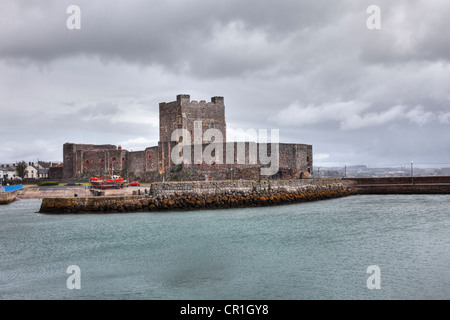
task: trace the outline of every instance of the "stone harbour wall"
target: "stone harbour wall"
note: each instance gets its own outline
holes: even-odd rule
[[[151,185],[146,194],[127,196],[73,197],[69,198],[43,198],[40,213],[54,214],[77,213],[100,213],[168,211],[248,207],[269,206],[329,199],[346,196],[353,193],[349,190],[349,182],[338,179],[307,179],[303,180],[265,181],[231,181],[209,182],[176,182],[156,183]]]
[[[0,205],[3,204],[7,204],[12,202],[15,201],[16,198],[19,191],[11,191],[9,192],[0,192]]]
[[[357,184],[351,187],[351,191],[357,194],[450,194],[450,176],[420,176],[418,177],[389,177],[367,178],[347,178],[347,180]]]

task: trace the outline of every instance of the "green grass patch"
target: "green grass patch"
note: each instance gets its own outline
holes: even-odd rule
[[[59,184],[59,182],[53,181],[40,181],[38,184],[38,186],[58,186]]]

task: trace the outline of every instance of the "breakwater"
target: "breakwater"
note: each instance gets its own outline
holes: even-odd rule
[[[450,194],[450,176],[433,176],[429,177],[423,176],[418,177],[390,177],[368,178],[348,178],[347,180],[354,183],[349,190],[356,194]]]
[[[181,182],[152,183],[147,190],[141,190],[141,195],[116,196],[101,196],[58,198],[43,198],[39,213],[53,214],[76,213],[105,213],[151,211],[198,210],[203,209],[269,206],[328,199],[346,196],[352,194],[349,187],[355,183],[338,179],[306,179],[302,180],[247,181]]]
[[[22,185],[16,185],[12,186],[0,186],[0,204],[7,204],[15,201],[20,189],[22,189]]]
[[[16,197],[17,197],[18,191],[12,191],[8,192],[1,192],[0,195],[0,204],[7,204],[12,202],[15,201]]]

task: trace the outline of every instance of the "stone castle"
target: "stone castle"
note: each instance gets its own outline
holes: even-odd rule
[[[63,167],[58,175],[64,179],[81,179],[96,175],[115,174],[121,175],[129,181],[137,179],[144,182],[171,181],[222,180],[296,179],[309,177],[312,173],[313,168],[312,145],[277,143],[279,156],[276,173],[269,175],[261,175],[261,169],[269,166],[260,158],[261,143],[249,142],[226,142],[225,106],[223,97],[212,97],[211,102],[201,101],[191,101],[189,95],[178,95],[176,101],[159,103],[159,141],[157,146],[149,147],[141,151],[128,151],[114,145],[100,145],[65,143],[63,147]],[[193,161],[176,164],[172,160],[172,154],[180,142],[184,142],[181,154],[186,157],[191,152]],[[202,155],[207,153],[213,156],[215,161],[206,161],[194,150],[202,150]],[[209,129],[215,129],[224,135],[219,140],[217,136],[211,136]],[[173,139],[172,134],[177,130],[183,130],[184,134]],[[227,151],[227,160],[224,152],[218,152],[219,149]],[[211,153],[211,145],[221,149],[213,148]],[[267,149],[271,152],[270,143]]]

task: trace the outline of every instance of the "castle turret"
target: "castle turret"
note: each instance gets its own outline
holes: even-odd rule
[[[190,102],[190,95],[186,94],[181,94],[177,95],[177,102],[181,104],[188,103]]]
[[[224,102],[224,97],[216,96],[214,97],[212,97],[211,100],[212,103],[219,103],[223,104]]]

